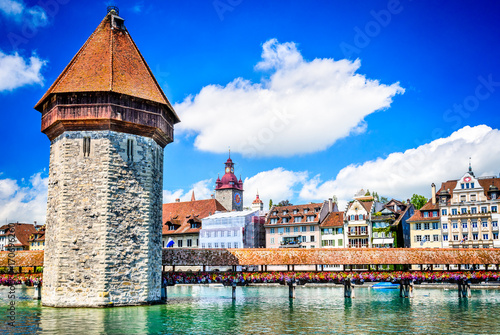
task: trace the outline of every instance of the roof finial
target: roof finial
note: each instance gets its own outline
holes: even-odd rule
[[[230,147],[231,146],[228,147],[229,151],[229,159],[230,157],[230,152],[231,154]]]
[[[109,6],[107,6],[107,13],[108,13],[113,10],[116,12],[116,15],[119,15],[119,8],[117,6],[111,5]]]
[[[472,172],[471,163],[471,157],[469,157],[469,172]]]

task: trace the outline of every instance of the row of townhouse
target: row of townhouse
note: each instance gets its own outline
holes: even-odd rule
[[[377,201],[371,196],[365,196],[362,190],[348,205],[345,212],[339,212],[337,205],[330,199],[322,203],[315,203],[300,205],[273,207],[270,211],[265,224],[266,234],[266,248],[357,248],[380,247],[408,247],[410,243],[410,229],[407,221],[414,212],[414,207],[408,202],[404,203],[394,199],[385,204]]]
[[[411,247],[418,248],[483,248],[500,247],[499,230],[498,224],[500,217],[498,210],[500,203],[500,178],[494,177],[476,177],[470,166],[468,171],[460,179],[443,182],[438,192],[434,183],[431,187],[431,200],[410,218],[411,240]]]

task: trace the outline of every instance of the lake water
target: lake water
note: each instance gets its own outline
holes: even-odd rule
[[[500,290],[473,290],[471,299],[459,299],[456,290],[428,289],[415,289],[413,299],[399,298],[399,290],[375,290],[367,288],[356,288],[356,299],[348,300],[343,299],[343,289],[339,287],[297,287],[295,300],[289,300],[287,287],[237,287],[237,301],[231,301],[231,288],[208,286],[177,286],[168,288],[169,302],[164,305],[99,309],[62,309],[42,307],[40,302],[31,300],[32,288],[15,290],[21,297],[16,303],[16,328],[5,325],[8,305],[7,287],[0,287],[0,334],[7,334],[169,334],[382,334],[398,333],[407,334],[500,334]]]

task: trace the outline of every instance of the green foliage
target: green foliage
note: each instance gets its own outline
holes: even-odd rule
[[[273,206],[273,202],[271,198],[269,201],[269,209],[270,211]]]
[[[415,209],[419,210],[421,208],[427,203],[427,198],[421,195],[413,194],[413,196],[411,198],[410,203],[414,205]]]
[[[367,193],[366,191],[365,196],[370,196],[371,195],[369,190],[367,190]]]
[[[292,206],[293,204],[288,201],[290,200],[284,200],[280,201],[277,205],[278,206]]]

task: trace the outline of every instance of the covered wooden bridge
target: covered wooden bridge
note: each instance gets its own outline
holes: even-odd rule
[[[295,265],[342,265],[344,270],[351,270],[354,266],[365,265],[377,268],[381,265],[403,265],[409,268],[416,265],[421,267],[426,266],[432,268],[436,265],[444,265],[448,271],[451,265],[460,270],[464,265],[475,266],[483,265],[485,269],[498,270],[500,263],[500,249],[480,249],[456,248],[452,249],[422,248],[362,248],[342,249],[338,248],[304,249],[230,249],[168,248],[163,250],[163,266],[260,266],[265,270],[268,265],[287,265],[293,270]]]
[[[498,270],[500,263],[500,249],[487,248],[482,249],[456,248],[452,249],[408,248],[390,248],[382,249],[378,248],[348,249],[333,248],[309,249],[215,249],[185,248],[165,248],[163,252],[162,266],[256,266],[283,265],[287,266],[304,265],[343,265],[345,270],[357,265],[403,265],[410,266],[415,265],[424,266],[443,265],[447,266],[454,265],[458,267],[466,265],[483,265],[486,270]],[[11,253],[6,251],[0,253],[0,267],[43,267],[43,251],[19,251]]]

